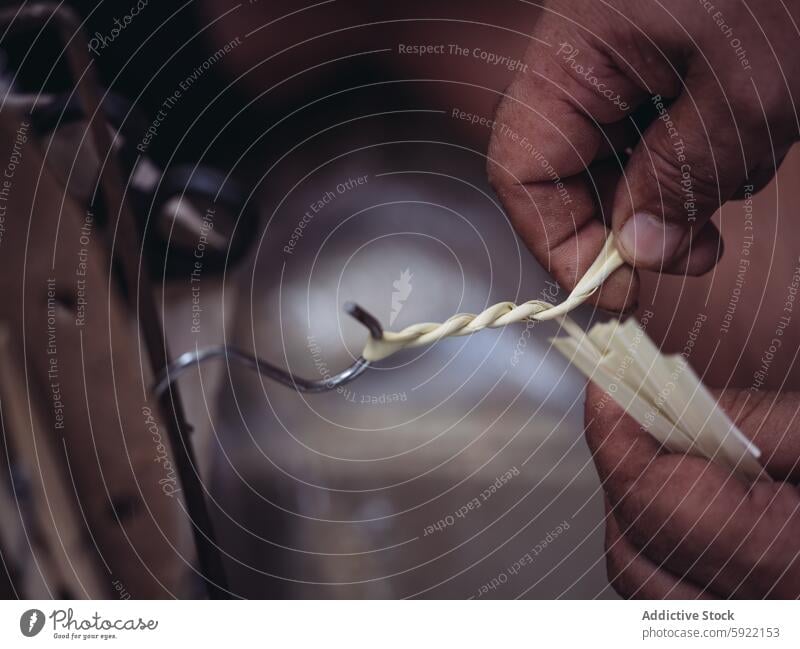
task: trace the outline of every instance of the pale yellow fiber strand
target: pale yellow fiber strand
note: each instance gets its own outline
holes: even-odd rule
[[[477,315],[465,313],[454,315],[443,323],[421,323],[410,326],[398,332],[385,332],[380,340],[369,338],[362,355],[367,361],[374,362],[385,358],[405,348],[425,346],[449,337],[469,335],[488,328],[498,328],[530,319],[541,321],[553,319],[566,314],[587,300],[613,272],[623,265],[624,261],[618,252],[611,234],[598,257],[564,302],[558,305],[538,300],[532,300],[519,305],[509,302],[495,304]]]

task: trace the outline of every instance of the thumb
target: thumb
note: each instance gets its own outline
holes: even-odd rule
[[[712,81],[700,84],[701,90],[695,94],[688,89],[671,105],[659,95],[651,99],[656,116],[631,156],[615,195],[612,221],[620,252],[628,262],[639,268],[668,272],[700,274],[708,271],[717,261],[721,250],[718,233],[710,218],[723,202],[732,196],[746,176],[747,166],[743,153],[747,148],[737,136],[738,129],[726,102],[707,89],[714,86]]]

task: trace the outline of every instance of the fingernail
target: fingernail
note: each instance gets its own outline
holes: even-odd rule
[[[621,248],[636,265],[654,268],[670,262],[676,253],[685,233],[685,229],[679,225],[671,223],[666,223],[661,219],[649,213],[637,213],[624,224],[619,233],[618,242]]]

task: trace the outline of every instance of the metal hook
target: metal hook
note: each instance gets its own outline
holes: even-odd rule
[[[234,360],[283,385],[302,393],[319,393],[333,390],[356,379],[370,367],[370,362],[360,357],[349,367],[335,375],[323,379],[311,380],[298,377],[251,354],[231,346],[222,345],[192,352],[186,352],[170,363],[162,370],[153,389],[155,395],[160,396],[186,371],[192,367],[211,359],[223,357]],[[345,311],[368,329],[372,338],[379,340],[383,337],[383,328],[376,318],[357,304],[349,302],[344,307]]]

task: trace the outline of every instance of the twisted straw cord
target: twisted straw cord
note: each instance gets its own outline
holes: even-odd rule
[[[455,315],[442,323],[421,323],[410,326],[398,332],[384,332],[382,339],[369,339],[362,354],[367,361],[374,362],[385,358],[405,348],[425,346],[449,337],[469,335],[488,328],[498,328],[529,319],[541,321],[553,319],[569,312],[587,300],[615,270],[624,264],[610,235],[598,257],[565,301],[559,305],[537,300],[531,300],[519,305],[512,302],[503,302],[491,306],[477,315],[465,313]]]

